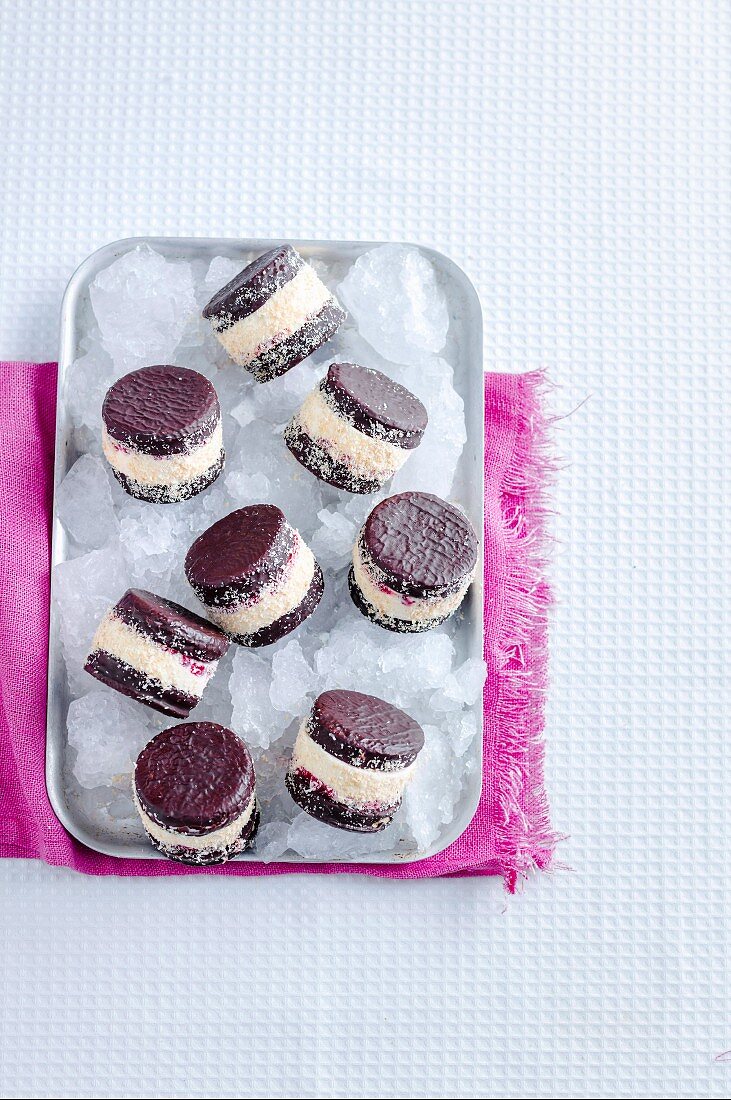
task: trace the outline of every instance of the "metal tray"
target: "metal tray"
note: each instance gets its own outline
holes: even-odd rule
[[[418,246],[433,264],[446,295],[450,316],[447,350],[455,366],[455,386],[465,402],[467,438],[452,497],[466,509],[481,536],[477,577],[464,604],[459,627],[453,639],[459,658],[483,657],[483,506],[484,404],[481,307],[474,287],[463,271],[451,260],[435,250]],[[120,256],[141,244],[147,244],[169,259],[205,260],[218,256],[244,260],[252,252],[263,252],[282,240],[194,238],[139,238],[116,241],[97,250],[80,265],[68,284],[62,303],[59,362],[52,545],[52,566],[67,559],[67,536],[56,515],[56,495],[59,485],[78,456],[74,448],[68,406],[67,371],[80,352],[80,343],[91,323],[89,288],[98,273]],[[73,836],[91,849],[121,858],[162,859],[166,858],[138,837],[94,829],[66,793],[63,774],[67,746],[66,725],[69,698],[52,582],[52,595],[49,637],[46,780],[50,801],[60,821]],[[429,849],[378,853],[339,862],[368,863],[397,863],[422,859],[437,854],[456,840],[471,822],[480,798],[482,779],[482,738],[476,737],[469,752],[476,767],[471,769],[452,821]],[[353,262],[364,252],[385,242],[319,241],[290,241],[305,258],[334,263]],[[281,857],[281,862],[298,863],[320,862],[291,854]],[[256,860],[255,854],[245,853],[236,859]],[[481,699],[474,708],[482,724]]]

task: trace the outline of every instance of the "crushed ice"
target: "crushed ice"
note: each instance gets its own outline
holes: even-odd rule
[[[251,258],[216,257],[209,263],[168,260],[146,245],[128,251],[98,275],[89,293],[95,321],[68,376],[67,395],[76,458],[59,490],[58,515],[69,535],[68,560],[55,567],[54,589],[69,690],[67,781],[70,795],[96,830],[135,842],[143,835],[129,794],[132,765],[143,744],[172,721],[101,686],[82,670],[96,625],[109,606],[131,585],[147,588],[201,612],[181,570],[188,546],[208,525],[235,508],[261,501],[277,503],[310,544],[325,573],[326,593],[316,614],[294,633],[273,646],[255,652],[232,645],[193,716],[228,724],[244,736],[253,752],[263,816],[255,854],[268,862],[293,852],[307,859],[359,859],[382,853],[406,854],[432,846],[450,823],[475,769],[484,663],[459,652],[457,620],[424,635],[395,635],[372,626],[354,609],[347,590],[347,570],[356,533],[376,501],[410,487],[460,501],[458,465],[466,439],[463,401],[455,389],[447,342],[449,319],[446,301],[428,257],[415,248],[388,245],[364,254],[349,269],[317,263],[319,275],[337,292],[351,315],[333,341],[270,385],[259,385],[230,363],[199,313],[205,302]],[[391,828],[375,836],[362,836],[326,827],[300,811],[284,788],[283,777],[297,728],[318,693],[336,686],[380,695],[409,712],[425,728],[426,742],[415,779]],[[201,371],[214,382],[221,402],[227,461],[222,477],[200,496],[173,506],[143,504],[127,496],[114,480],[100,448],[101,402],[112,382],[131,369],[166,360]],[[335,358],[381,369],[417,393],[429,409],[430,423],[423,442],[384,491],[365,497],[347,495],[317,481],[298,465],[280,439],[284,425]]]
[[[437,353],[445,346],[449,323],[447,304],[431,263],[419,249],[389,243],[367,252],[358,258],[339,287],[339,295],[342,302],[355,319],[361,333],[379,354],[395,363],[420,363],[424,353]]]

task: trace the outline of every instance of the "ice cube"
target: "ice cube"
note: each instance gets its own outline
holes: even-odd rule
[[[306,813],[302,812],[297,815],[289,828],[288,845],[295,852],[307,859],[338,860],[365,858],[373,854],[392,848],[399,835],[391,832],[392,826],[381,832],[372,834],[364,834],[338,829],[320,822]]]
[[[307,359],[293,368],[269,384],[256,384],[248,390],[241,404],[234,409],[234,416],[242,424],[249,422],[253,419],[266,422],[280,429],[287,423],[300,406],[308,393],[317,386],[324,373],[323,368]]]
[[[248,394],[239,395],[240,400],[231,408],[231,415],[234,420],[240,427],[244,427],[251,423],[256,417],[257,411],[252,400]]]
[[[342,616],[344,605],[343,591],[345,575],[338,576],[327,570],[324,575],[324,590],[323,595],[312,616],[305,621],[297,630],[296,638],[300,641],[305,657],[314,669],[315,654],[327,639],[329,633]],[[350,610],[346,606],[345,614]],[[315,675],[320,678],[315,668]]]
[[[235,652],[229,683],[233,706],[232,713],[233,728],[251,746],[266,747],[280,736],[290,720],[289,716],[275,709],[270,701],[271,660],[242,647]]]
[[[206,377],[214,386],[218,392],[220,365],[217,349],[211,346],[213,336],[209,331],[209,323],[198,315],[188,326],[175,353],[175,365],[196,371]],[[222,408],[222,412],[225,420],[227,410]]]
[[[391,495],[391,490],[387,488],[377,493],[365,495],[354,495],[344,501],[338,501],[338,510],[340,514],[353,522],[359,531],[368,516],[377,503]]]
[[[408,706],[428,697],[434,685],[441,685],[450,672],[454,655],[454,645],[448,634],[441,628],[424,633],[409,635],[392,635],[389,643],[385,644],[380,663],[382,677],[390,686],[395,705]]]
[[[257,795],[262,811],[263,820],[267,822],[278,820],[289,822],[298,811],[286,788],[284,781],[299,723],[295,721],[288,726],[284,733],[272,741],[264,748],[253,746],[252,751],[256,777]]]
[[[91,690],[95,682],[83,668],[97,626],[105,612],[121,597],[129,586],[126,565],[119,551],[113,547],[106,547],[58,564],[53,569],[53,592],[57,606],[63,652],[72,693],[78,695]]]
[[[199,708],[201,713],[201,719],[213,721],[229,728],[233,728],[233,709],[229,682],[233,665],[234,647],[232,646],[224,657],[220,659],[214,675],[207,685]],[[193,720],[199,712],[194,711]],[[187,602],[189,606],[192,602],[189,597]]]
[[[381,671],[382,641],[378,636],[375,628],[360,616],[351,604],[350,608],[343,606],[343,616],[335,625],[315,656],[315,667],[322,684],[328,688],[354,690],[382,697],[388,689]]]
[[[246,266],[245,262],[221,256],[212,258],[201,286],[200,297],[201,308],[207,305],[211,298],[240,272]]]
[[[86,453],[76,461],[60,484],[56,500],[57,515],[70,535],[83,550],[95,549],[105,545],[119,534],[119,523],[113,507],[111,489],[106,465],[101,459]]]
[[[333,257],[329,257],[327,261],[320,258],[310,257],[308,261],[324,284],[336,295],[338,286],[347,273],[351,265],[349,260],[338,260]]]
[[[228,482],[235,489],[238,484],[235,474],[235,470],[243,470],[250,478],[254,473],[263,474],[267,479],[269,496],[267,502],[277,505],[283,512],[288,521],[308,540],[317,522],[317,514],[322,507],[322,492],[321,483],[298,464],[288,451],[280,434],[273,432],[270,424],[262,420],[254,420],[240,430],[231,459],[231,471]]]
[[[225,359],[219,366],[218,372],[215,376],[215,386],[224,417],[243,403],[251,402],[253,398],[253,388],[259,384],[244,369],[232,363],[229,359]],[[223,351],[219,344],[219,349]]]
[[[271,489],[269,480],[263,473],[256,471],[247,471],[241,468],[235,468],[226,474],[226,487],[234,502],[234,507],[238,508],[259,503],[268,503],[271,495]]]
[[[203,309],[217,291],[237,274],[244,265],[224,257],[216,257],[209,263],[195,261],[191,264],[195,286],[196,307],[189,316],[176,352],[176,363],[198,371],[213,380],[221,364],[228,361],[220,345],[215,339],[210,321],[202,316]],[[201,271],[206,272],[201,279]]]
[[[289,848],[288,836],[289,826],[286,821],[274,821],[263,824],[258,831],[255,842],[254,851],[256,858],[265,863],[277,861]]]
[[[424,358],[417,366],[403,367],[393,372],[393,376],[421,399],[427,409],[429,422],[421,443],[409,456],[406,462],[391,481],[390,492],[396,493],[408,490],[426,491],[445,498],[451,495],[457,465],[466,441],[466,432],[463,400],[454,388],[452,381],[452,368],[445,360],[438,358]]]
[[[481,696],[486,676],[486,665],[483,660],[476,658],[469,658],[458,669],[444,677],[437,692],[432,699],[431,704],[435,712],[451,712],[457,710],[461,710],[463,706],[473,706]]]
[[[405,710],[419,722],[431,713],[431,700],[435,689],[450,672],[454,649],[450,637],[440,630],[418,635],[400,635],[380,630],[362,618],[352,607],[346,608],[315,656],[315,668],[328,687],[361,691],[384,699]]]
[[[304,656],[300,643],[295,637],[273,654],[270,698],[273,708],[291,717],[303,716],[308,709],[317,681],[317,677]]]
[[[358,531],[358,525],[341,511],[331,507],[321,509],[317,517],[320,523],[312,536],[310,545],[318,561],[323,568],[341,569],[349,564],[353,547]]]
[[[482,733],[482,724],[481,717],[473,711],[464,711],[455,718],[450,716],[449,723],[446,730],[453,752],[458,756],[463,756],[477,735]]]
[[[413,779],[407,786],[403,800],[403,811],[404,819],[421,852],[426,849],[439,837],[443,827],[451,822],[461,789],[461,767],[457,766],[447,735],[444,731],[432,725],[424,725],[425,745],[417,759],[417,768]]]
[[[445,298],[431,263],[418,248],[399,245],[383,245],[360,256],[339,287],[339,298],[356,320],[360,332],[379,354],[392,361],[408,363],[423,357],[423,353],[436,353],[444,347],[449,325],[449,316]]]
[[[332,339],[323,347],[328,351],[327,361],[323,361],[321,369],[323,374],[331,362],[350,362],[381,371],[390,377],[395,377],[397,371],[405,369],[405,365],[395,363],[381,355],[374,348],[361,334],[350,318],[338,331]]]
[[[122,255],[99,273],[90,287],[91,305],[100,330],[102,343],[117,367],[128,371],[153,363],[170,362],[192,316],[198,313],[190,264],[183,261],[170,262],[147,245],[140,245]]]
[[[170,558],[177,548],[178,526],[175,522],[174,514],[169,507],[141,502],[126,513],[122,519],[120,527],[120,544],[129,562],[142,564],[145,572],[161,575],[170,564]]]
[[[103,400],[106,392],[117,376],[110,359],[98,345],[75,360],[69,369],[65,383],[65,390],[67,405],[75,430],[76,442],[79,449],[101,454],[101,433],[102,427],[101,412]]]
[[[106,806],[106,811],[113,824],[125,827],[132,825],[139,826],[139,833],[143,835],[144,831],[131,794],[131,775],[129,788],[116,790],[113,796]]]
[[[66,777],[69,796],[81,814],[96,833],[114,841],[125,840],[135,842],[144,841],[145,835],[141,821],[132,801],[131,784],[128,780],[121,787],[109,786],[100,786],[89,788],[81,786],[72,773]]]
[[[69,708],[67,722],[69,744],[77,751],[72,773],[83,787],[120,785],[129,779],[139,752],[156,732],[155,725],[138,703],[110,690],[94,690],[87,695],[72,702]]]

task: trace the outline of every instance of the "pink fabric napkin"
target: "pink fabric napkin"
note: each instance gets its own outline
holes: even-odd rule
[[[547,452],[547,422],[541,405],[542,374],[486,375],[485,532],[485,656],[489,670],[484,695],[484,781],[481,801],[471,824],[457,841],[435,857],[405,865],[274,864],[234,861],[217,868],[195,869],[165,861],[126,860],[95,853],[71,838],[55,816],[47,796],[44,774],[47,648],[49,600],[49,538],[53,472],[56,364],[0,363],[0,743],[0,856],[36,858],[91,874],[150,875],[212,874],[243,875],[355,871],[375,876],[410,879],[433,876],[502,874],[509,891],[531,869],[549,867],[557,838],[551,829],[543,780],[543,695],[546,683],[546,615],[551,596],[544,577],[545,484],[551,468]]]

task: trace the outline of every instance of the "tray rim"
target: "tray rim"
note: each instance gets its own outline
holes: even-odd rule
[[[79,295],[101,268],[132,249],[144,245],[163,251],[172,249],[211,250],[211,258],[233,250],[262,251],[286,241],[305,252],[330,249],[356,249],[361,253],[386,244],[395,244],[416,248],[432,260],[436,268],[448,272],[459,284],[469,311],[476,365],[469,364],[467,374],[476,373],[479,379],[477,410],[469,419],[478,423],[476,443],[480,454],[484,455],[484,387],[482,307],[475,286],[463,268],[443,252],[424,244],[413,242],[309,239],[301,238],[249,238],[148,236],[140,235],[108,242],[90,253],[75,269],[66,287],[61,303],[52,509],[50,574],[49,651],[47,683],[45,781],[49,801],[58,820],[70,835],[92,851],[122,859],[166,860],[160,852],[140,840],[138,852],[131,847],[122,849],[95,836],[76,819],[64,795],[62,770],[65,727],[57,729],[52,714],[52,701],[56,699],[55,665],[60,651],[59,625],[54,612],[54,566],[67,558],[62,551],[66,537],[56,513],[58,488],[66,472],[63,453],[67,445],[60,430],[66,372],[74,360],[78,322],[77,309]],[[439,839],[424,851],[374,853],[370,856],[311,858],[289,853],[275,861],[293,866],[336,863],[356,868],[360,865],[398,865],[423,861],[439,854],[454,843],[467,830],[477,811],[484,783],[484,718],[479,701],[480,723],[478,780],[459,822],[458,831]],[[472,601],[476,615],[474,629],[480,639],[484,638],[483,580],[485,547],[484,528],[484,492],[478,492],[477,522],[479,553]],[[236,862],[264,863],[253,853],[241,853]],[[461,393],[467,412],[469,408],[465,393]]]

